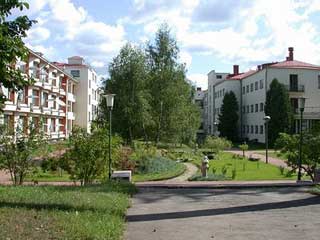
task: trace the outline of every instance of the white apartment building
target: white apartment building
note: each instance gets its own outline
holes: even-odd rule
[[[240,121],[238,122],[239,130],[239,136],[243,139],[254,140],[265,143],[265,135],[264,122],[263,118],[265,115],[264,111],[266,99],[266,94],[273,79],[276,79],[287,87],[292,107],[295,114],[295,131],[299,132],[298,98],[303,97],[307,98],[304,113],[303,128],[311,128],[315,122],[320,122],[320,66],[294,60],[293,48],[289,47],[289,55],[285,61],[280,62],[266,63],[258,66],[256,70],[251,70],[242,74],[238,72],[238,66],[235,65],[233,74],[227,74],[217,78],[215,72],[211,71],[208,75],[208,87],[211,91],[208,90],[208,99],[213,101],[208,103],[208,114],[210,115],[210,106],[212,115],[207,117],[210,125],[212,130],[212,122],[218,121],[218,115],[220,110],[223,97],[226,92],[232,90],[236,95],[239,106],[239,115]],[[209,134],[218,134],[218,131],[208,131]]]
[[[22,133],[27,135],[30,130],[30,124],[32,124],[37,128],[42,126],[44,132],[51,140],[64,138],[68,137],[75,120],[75,116],[72,107],[75,102],[74,90],[78,82],[73,77],[45,59],[41,53],[37,53],[30,50],[27,62],[19,61],[16,62],[15,67],[23,72],[27,78],[27,76],[33,77],[35,81],[34,85],[25,87],[24,89],[18,92],[5,88],[0,84],[2,92],[7,98],[3,111],[0,117],[0,122],[5,125],[14,132]]]
[[[79,82],[75,91],[76,97],[77,95],[77,100],[74,106],[74,110],[76,115],[75,124],[84,128],[89,132],[91,131],[91,125],[92,121],[96,119],[98,111],[99,97],[99,90],[97,82],[97,75],[94,69],[87,64],[85,62],[83,58],[79,56],[75,56],[68,58],[68,63],[54,63],[62,68],[71,75]]]
[[[207,91],[205,89],[203,92],[199,86],[196,90],[195,94],[194,99],[195,104],[197,104],[200,110],[201,118],[201,123],[199,128],[197,131],[197,140],[199,143],[203,142],[206,136],[206,123],[207,115],[206,117],[207,112],[205,108],[206,103],[207,104],[206,99],[207,95]]]

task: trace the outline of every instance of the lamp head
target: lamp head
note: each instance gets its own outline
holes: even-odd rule
[[[272,119],[271,118],[270,116],[266,116],[262,119],[266,122],[268,122]]]
[[[299,103],[298,101],[299,105],[300,110],[303,110],[305,108],[305,104],[306,98],[302,96],[303,97],[299,97]]]
[[[107,106],[107,107],[112,109],[114,104],[114,96],[117,94],[104,94],[106,95],[102,95],[106,98]]]

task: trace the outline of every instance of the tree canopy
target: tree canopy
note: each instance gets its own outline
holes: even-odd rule
[[[114,122],[115,131],[130,142],[135,139],[144,138],[145,140],[158,142],[163,140],[178,143],[187,143],[194,141],[196,131],[200,124],[200,116],[198,108],[193,102],[193,89],[186,79],[186,70],[184,64],[178,63],[178,57],[179,49],[175,39],[171,36],[170,31],[167,25],[162,25],[156,34],[154,43],[149,42],[144,50],[129,44],[125,45],[109,66],[109,73],[110,77],[105,83],[105,90],[116,94],[114,112]],[[106,110],[105,106],[101,106]]]
[[[235,95],[233,91],[230,91],[225,94],[221,108],[221,112],[219,115],[219,120],[218,129],[220,133],[220,136],[225,137],[229,140],[232,141],[236,141],[238,138],[238,118],[239,120],[238,111],[238,103]]]
[[[27,32],[36,21],[30,19],[26,16],[20,16],[12,20],[9,18],[13,9],[18,9],[21,11],[25,8],[29,8],[28,3],[22,1],[16,0],[12,0],[10,1],[1,1],[0,8],[0,74],[1,78],[0,89],[0,112],[3,108],[3,105],[6,100],[1,88],[3,86],[8,89],[17,90],[23,89],[23,87],[32,83],[32,79],[24,77],[21,71],[16,69],[15,65],[18,59],[23,60],[27,59],[28,55],[28,50],[21,39],[27,36]]]
[[[274,79],[271,83],[268,91],[267,91],[265,111],[266,115],[270,116],[271,118],[268,129],[268,135],[270,144],[273,145],[281,132],[288,133],[291,129],[292,119],[292,114],[289,97],[287,90],[283,84],[279,83],[277,79]]]

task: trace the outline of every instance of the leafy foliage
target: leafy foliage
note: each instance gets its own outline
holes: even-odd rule
[[[28,3],[22,1],[16,0],[11,0],[9,1],[1,1],[0,8],[0,74],[1,78],[0,89],[0,110],[2,110],[4,102],[6,101],[6,98],[2,92],[1,87],[3,86],[8,89],[15,90],[21,90],[25,86],[31,84],[33,80],[23,75],[21,71],[15,68],[15,64],[18,59],[23,60],[27,59],[28,55],[28,49],[24,45],[22,38],[27,37],[27,32],[36,21],[30,19],[26,16],[20,16],[13,20],[8,20],[10,19],[11,11],[14,9],[18,9],[21,11],[25,8],[29,8]]]
[[[94,130],[91,134],[88,134],[86,130],[81,128],[75,127],[71,137],[70,138],[70,147],[63,156],[64,166],[61,166],[70,174],[73,179],[80,180],[81,185],[86,185],[92,183],[96,179],[106,173],[107,165],[108,143],[107,133],[105,129],[98,129]],[[121,141],[120,137],[112,137],[112,155],[115,156],[118,151]]]
[[[229,140],[232,141],[236,141],[238,138],[238,127],[237,125],[239,117],[238,114],[238,103],[235,95],[233,91],[230,91],[225,94],[221,108],[221,112],[219,115],[219,120],[218,129],[220,133],[220,136],[225,137]]]
[[[41,132],[39,133],[36,128],[30,127],[30,132],[27,136],[19,131],[16,132],[16,135],[11,135],[11,133],[4,130],[0,136],[0,146],[1,144],[0,153],[0,169],[10,172],[11,179],[14,185],[22,185],[26,176],[32,169],[34,165],[34,161],[33,156],[35,151],[45,144],[46,140]]]
[[[119,54],[112,62],[109,67],[110,78],[104,84],[105,90],[116,94],[113,120],[115,131],[130,143],[134,140],[143,138],[146,142],[154,140],[157,143],[164,141],[188,144],[195,141],[196,132],[200,124],[200,113],[198,108],[193,102],[193,98],[194,90],[191,85],[186,79],[186,74],[185,66],[177,62],[179,50],[175,39],[170,35],[170,31],[167,25],[163,25],[157,32],[154,44],[149,43],[145,51],[127,44],[121,50]],[[104,101],[100,104],[104,110],[102,117],[105,117],[107,112]]]
[[[215,136],[208,136],[205,141],[204,146],[206,148],[212,149],[210,150],[213,152],[218,153],[223,150],[225,150],[231,148],[232,144],[230,141],[224,138],[220,138]]]
[[[277,79],[275,79],[270,83],[270,88],[267,92],[266,101],[265,114],[271,117],[268,128],[268,136],[271,147],[275,142],[281,132],[289,133],[291,129],[292,119],[293,119],[292,114],[288,92],[283,84],[279,83]]]
[[[320,164],[320,134],[312,134],[304,133],[303,136],[302,153],[301,157],[302,165],[302,169],[309,175],[313,181],[314,179],[314,173],[316,169]],[[294,135],[290,135],[286,133],[280,133],[278,138],[276,142],[276,146],[280,149],[282,153],[286,153],[288,159],[287,164],[295,170],[300,166],[298,164],[299,152],[300,136],[296,134]]]
[[[244,143],[244,144],[239,145],[239,147],[243,152],[243,157],[245,157],[245,150],[246,152],[249,148],[248,144]]]

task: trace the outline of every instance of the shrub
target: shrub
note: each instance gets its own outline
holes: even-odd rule
[[[231,178],[234,180],[236,178],[237,170],[235,168],[232,170],[232,174]]]
[[[285,167],[281,166],[278,167],[278,168],[280,172],[281,175],[285,175],[284,174]]]
[[[245,151],[247,151],[249,147],[248,144],[244,143],[244,144],[239,145],[239,147],[242,151],[243,153],[243,157],[245,157]]]
[[[211,149],[211,151],[217,153],[223,150],[231,148],[232,144],[231,142],[224,138],[221,138],[213,136],[208,136],[205,141],[204,146],[205,147]]]
[[[221,171],[222,175],[226,175],[227,173],[228,168],[227,167],[225,164],[221,169]]]
[[[155,173],[160,173],[164,172],[169,171],[176,168],[177,163],[169,159],[162,157],[149,157],[143,160],[139,165],[137,172],[142,174]]]

